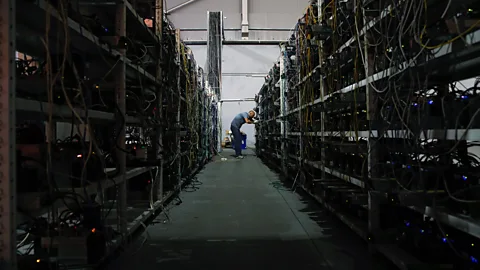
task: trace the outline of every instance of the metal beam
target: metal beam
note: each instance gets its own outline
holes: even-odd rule
[[[209,30],[206,28],[181,28],[179,29],[183,32],[205,32]],[[233,31],[231,32],[237,31],[241,31],[241,28],[225,28],[222,30],[227,31]]]
[[[166,11],[167,16],[168,15],[175,11],[184,7],[188,5],[197,1],[199,0],[190,0],[186,2],[185,2],[174,7]]]
[[[156,132],[155,156],[159,162],[159,170],[157,174],[157,178],[154,180],[157,184],[156,193],[156,197],[158,201],[162,201],[164,197],[163,192],[163,179],[164,171],[163,162],[164,164],[163,151],[164,148],[163,143],[163,127],[157,126],[155,130]],[[164,6],[163,0],[156,0],[156,7],[158,7],[155,11],[155,19],[157,23],[155,29],[155,34],[159,39],[161,45],[163,41]],[[157,66],[156,79],[161,82],[162,78],[162,61],[164,54],[162,49],[158,47],[157,52],[158,58],[157,62]],[[163,88],[159,86],[156,87],[157,97],[157,104],[158,108],[162,108],[163,104]],[[156,115],[159,119],[163,119],[163,110],[157,110]]]
[[[17,270],[16,260],[17,256],[16,245],[16,174],[15,121],[15,48],[15,39],[16,35],[15,18],[15,0],[0,0],[0,90],[1,94],[0,99],[0,192],[0,269],[13,270]]]
[[[269,74],[263,73],[222,73],[222,76],[225,77],[256,77],[263,78],[267,76]]]
[[[255,101],[255,98],[244,98],[240,99],[223,99],[220,101],[221,103],[226,102],[251,102]]]
[[[102,2],[86,1],[82,1],[77,3],[81,6],[114,6],[118,4],[116,1],[108,1]]]
[[[288,32],[292,31],[292,29],[286,28],[252,28],[252,27],[248,29],[251,31],[269,31]]]
[[[182,101],[181,99],[182,95],[182,79],[181,75],[183,70],[181,65],[178,69],[177,78],[178,103],[177,108],[176,122],[175,127],[176,133],[175,137],[176,143],[176,157],[180,157],[182,152],[181,143],[181,136],[180,132],[181,120]],[[182,44],[181,45],[180,30],[176,28],[175,33],[175,37],[177,53],[177,62],[182,64],[183,57],[187,57],[184,54],[186,53],[184,48]],[[177,158],[176,161],[177,170],[176,175],[178,181],[178,185],[181,185],[182,179],[182,158]],[[186,76],[187,81],[189,76]]]
[[[225,40],[224,42],[223,40],[223,45],[279,45],[284,42],[286,41],[282,40]],[[187,45],[207,45],[207,41],[205,40],[187,40],[183,42]]]
[[[286,28],[255,28],[249,27],[249,31],[260,31],[283,32],[288,32],[292,31],[292,29]],[[203,32],[209,30],[206,28],[182,28],[180,29],[183,33],[183,31],[188,32]],[[230,32],[241,31],[243,30],[240,28],[226,28],[222,29],[226,32]]]

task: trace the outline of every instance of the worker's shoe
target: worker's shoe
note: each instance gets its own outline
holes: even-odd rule
[[[234,157],[237,159],[242,159],[245,157],[243,155],[239,155]]]

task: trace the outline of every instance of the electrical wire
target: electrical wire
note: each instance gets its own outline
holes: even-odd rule
[[[268,159],[271,164],[283,163],[280,169],[294,178],[293,190],[299,184],[311,189],[314,179],[340,178],[358,186],[358,180],[363,184],[357,189],[365,191],[375,190],[379,181],[391,182],[391,194],[424,194],[429,206],[433,203],[434,215],[440,235],[445,238],[447,229],[436,217],[441,208],[468,211],[469,204],[478,204],[480,199],[471,192],[478,180],[479,158],[471,152],[475,143],[466,141],[468,132],[476,127],[478,92],[475,87],[458,90],[462,82],[451,82],[450,74],[434,76],[437,65],[448,65],[445,55],[473,46],[479,21],[466,15],[467,5],[445,0],[439,5],[414,0],[396,1],[373,1],[368,8],[359,0],[351,7],[349,1],[324,1],[310,5],[293,29],[290,40],[282,44],[287,52],[279,58],[284,64],[282,87],[288,94],[285,100],[286,115],[278,116],[278,107],[272,106],[279,89],[270,85],[273,69],[267,78],[258,101],[259,113],[264,124],[257,126],[257,153]],[[286,142],[271,143],[278,126],[274,120],[278,118],[284,122]],[[458,257],[464,257],[458,249],[458,244],[448,241],[449,246]],[[320,36],[314,29],[319,26],[324,35]],[[461,24],[468,19],[468,25]],[[336,173],[330,175],[330,168]]]

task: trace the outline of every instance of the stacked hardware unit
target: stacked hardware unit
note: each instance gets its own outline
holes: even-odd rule
[[[181,189],[214,155],[217,135],[212,124],[216,118],[216,98],[205,79],[202,69],[198,67],[191,51],[180,39],[180,34],[162,12],[163,0],[133,4],[128,1],[97,1],[93,2],[71,1],[0,1],[0,47],[1,137],[0,222],[0,268],[9,270],[26,269],[59,269],[73,265],[77,268],[101,266],[113,251],[127,244],[132,234],[161,212],[165,203],[177,196]]]
[[[265,113],[263,125],[257,127],[257,153],[267,162],[274,163],[283,175],[317,199],[369,243],[372,250],[382,253],[403,269],[446,267],[453,269],[477,269],[480,258],[480,196],[478,189],[480,182],[478,148],[480,132],[476,119],[479,111],[478,102],[480,55],[480,1],[467,0],[463,1],[433,0],[412,1],[367,0],[323,1],[312,1],[296,24],[291,38],[281,45],[280,69],[277,81],[263,85],[257,98],[259,110]],[[281,135],[279,144],[271,143],[276,138],[268,133],[278,128]],[[280,105],[276,107],[273,96],[280,97]]]
[[[280,87],[279,83],[280,75],[280,66],[278,62],[270,70],[260,91],[256,97],[259,122],[255,127],[256,131],[256,147],[257,155],[260,156],[265,152],[273,159],[268,159],[268,165],[281,168],[281,158],[282,154],[281,149],[281,140],[282,136],[280,123],[277,118],[281,115],[280,100]]]

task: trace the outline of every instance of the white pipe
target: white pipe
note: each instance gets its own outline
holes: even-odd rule
[[[244,40],[248,40],[249,32],[248,10],[248,0],[242,0],[242,22],[241,26],[242,30],[242,39]]]
[[[190,0],[186,2],[185,2],[174,7],[166,11],[167,14],[169,14],[185,6],[197,1],[198,0]]]
[[[255,101],[255,98],[244,98],[240,99],[222,99],[221,102],[244,102]]]

